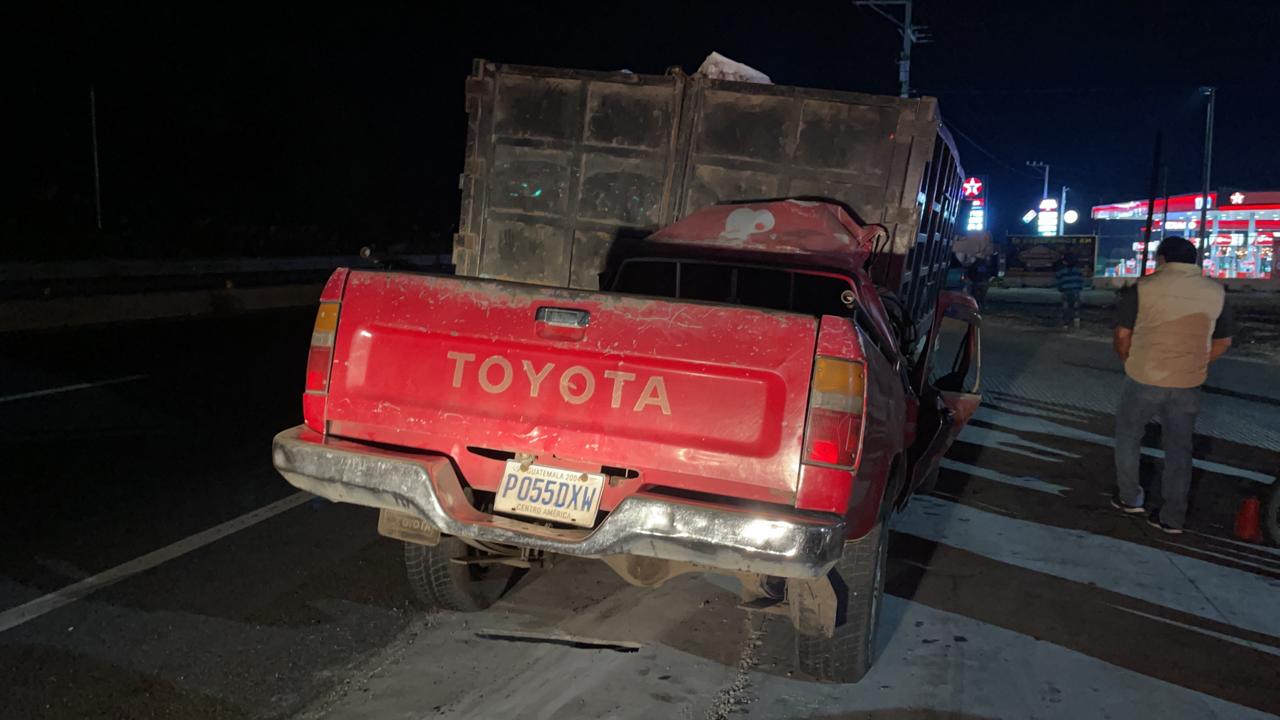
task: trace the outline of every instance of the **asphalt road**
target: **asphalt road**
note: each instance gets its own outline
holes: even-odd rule
[[[1036,329],[989,327],[986,337],[987,403],[947,460],[937,493],[920,499],[895,521],[881,660],[864,683],[847,687],[818,685],[790,673],[788,628],[737,609],[731,580],[688,575],[656,591],[629,587],[600,564],[578,561],[531,574],[496,609],[475,615],[423,615],[411,610],[396,543],[377,537],[374,512],[299,496],[269,468],[269,438],[296,422],[311,311],[0,337],[0,661],[0,716],[22,718],[730,717],[1253,717],[1280,710],[1280,551],[1232,542],[1229,529],[1239,500],[1260,490],[1274,468],[1280,396],[1275,365],[1232,361],[1215,368],[1197,441],[1198,468],[1189,534],[1174,540],[1105,507],[1110,462],[1111,408],[1119,377],[1104,344]]]
[[[0,336],[0,453],[6,460],[0,499],[0,614],[15,609],[250,513],[296,494],[270,467],[269,448],[273,433],[298,422],[302,372],[313,310],[228,319],[118,326],[71,332]],[[100,589],[76,601],[0,632],[0,716],[27,718],[199,718],[278,717],[291,713],[331,686],[349,664],[393,639],[411,618],[396,552],[376,535],[371,510],[310,500]]]

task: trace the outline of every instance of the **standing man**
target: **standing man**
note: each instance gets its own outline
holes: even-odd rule
[[[970,295],[974,298],[980,310],[984,309],[986,296],[990,277],[989,261],[988,257],[979,255],[970,265],[966,272],[965,277],[968,282]]]
[[[1079,310],[1081,295],[1084,285],[1084,277],[1074,256],[1068,254],[1064,256],[1059,267],[1055,273],[1055,281],[1061,296],[1063,312],[1062,317],[1062,329],[1074,328],[1079,330],[1080,324]]]
[[[1188,239],[1174,236],[1163,239],[1156,253],[1157,270],[1123,293],[1118,305],[1118,319],[1114,334],[1114,348],[1125,364],[1126,379],[1116,416],[1116,475],[1118,490],[1111,504],[1126,513],[1145,513],[1143,491],[1139,481],[1141,443],[1147,423],[1158,415],[1161,423],[1165,456],[1162,483],[1163,506],[1151,512],[1147,522],[1167,533],[1180,534],[1183,528],[1192,469],[1192,442],[1201,386],[1206,381],[1208,366],[1229,349],[1234,331],[1232,315],[1225,303],[1225,289],[1217,282],[1204,277],[1197,263],[1198,250]]]

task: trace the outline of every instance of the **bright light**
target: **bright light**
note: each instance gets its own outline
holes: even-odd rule
[[[757,544],[779,539],[784,536],[790,527],[789,523],[762,519],[754,519],[743,526],[739,533],[745,539]]]
[[[1051,236],[1057,234],[1058,218],[1058,212],[1055,210],[1042,210],[1037,217],[1037,230],[1040,235]]]
[[[1058,200],[1051,198],[1045,198],[1039,204],[1039,209],[1043,211],[1053,211],[1058,209]]]
[[[1063,214],[1063,219],[1066,224],[1074,224],[1079,219],[1079,215],[1077,211],[1073,209],[1065,211]]]
[[[1030,210],[1022,216],[1023,223],[1030,223],[1036,219],[1037,214],[1036,210]]]
[[[985,228],[985,209],[979,205],[975,201],[975,205],[971,208],[966,221],[966,232],[982,232]]]

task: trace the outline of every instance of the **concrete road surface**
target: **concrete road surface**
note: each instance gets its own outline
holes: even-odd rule
[[[597,562],[573,561],[530,574],[498,607],[473,615],[416,613],[410,606],[397,544],[376,536],[373,512],[295,494],[268,466],[271,433],[296,422],[310,318],[306,311],[0,337],[0,489],[0,716],[20,718],[971,718],[1250,718],[1280,712],[1280,552],[1230,539],[1236,506],[1271,482],[1280,445],[1280,376],[1275,365],[1229,359],[1213,369],[1197,439],[1197,473],[1188,535],[1173,538],[1109,509],[1111,414],[1121,375],[1104,342],[1029,328],[988,327],[985,337],[987,401],[944,465],[939,486],[895,519],[879,663],[858,686],[820,685],[792,672],[787,623],[739,611],[732,579],[686,575],[655,591],[630,587]],[[1158,432],[1152,429],[1148,463],[1159,464]]]

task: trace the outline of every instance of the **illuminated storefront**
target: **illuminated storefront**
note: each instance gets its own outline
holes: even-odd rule
[[[1206,222],[1208,229],[1204,263],[1206,275],[1243,284],[1280,287],[1273,269],[1274,238],[1280,234],[1280,192],[1231,191],[1210,193]],[[1099,244],[1097,276],[1117,278],[1137,277],[1143,251],[1143,234],[1148,206],[1148,201],[1140,200],[1092,207],[1091,216],[1098,226]],[[1200,235],[1201,194],[1189,194],[1156,199],[1151,246],[1148,250],[1147,272],[1154,268],[1156,247],[1165,236],[1179,235],[1198,243]]]

